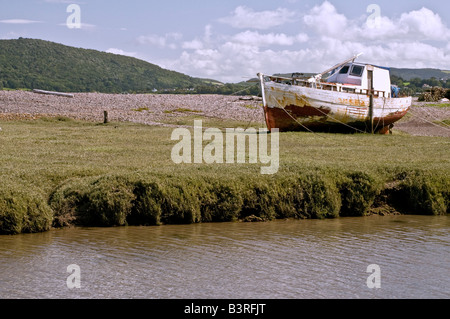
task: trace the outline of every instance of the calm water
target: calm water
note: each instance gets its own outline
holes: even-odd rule
[[[343,218],[332,220],[279,221],[264,223],[229,223],[150,227],[99,228],[81,228],[53,231],[47,233],[15,236],[0,236],[0,298],[141,298],[152,299],[169,298],[234,299],[369,298],[450,298],[450,217],[408,216],[387,217]],[[381,289],[370,289],[367,285],[367,266],[376,263],[381,269]],[[73,263],[79,266],[81,288],[69,289],[66,282],[69,275],[66,268]]]

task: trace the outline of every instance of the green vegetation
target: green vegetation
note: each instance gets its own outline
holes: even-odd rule
[[[435,78],[436,79],[450,79],[450,71],[446,70],[433,69],[429,68],[418,69],[396,68],[390,68],[391,75],[402,78],[408,81],[412,79],[417,78],[422,80]]]
[[[149,108],[147,107],[139,107],[141,108],[133,109],[133,111],[138,112],[149,111]]]
[[[245,82],[236,84],[224,84],[214,80],[194,78],[177,72],[167,70],[155,65],[135,58],[92,50],[71,47],[43,40],[21,38],[17,40],[0,40],[0,89],[39,89],[64,92],[140,93],[144,93],[223,94],[229,95],[238,92],[242,95],[259,95],[259,87]]]
[[[444,126],[445,127],[449,127],[450,125],[450,119],[445,119],[441,121],[436,120],[438,121],[433,121],[433,123]]]
[[[341,216],[362,216],[376,212],[392,212],[438,215],[448,213],[450,208],[450,163],[448,138],[416,137],[401,135],[383,136],[363,134],[336,134],[284,133],[280,135],[280,169],[276,175],[260,175],[260,168],[265,164],[174,164],[171,159],[171,151],[176,142],[170,140],[172,129],[125,123],[102,124],[59,118],[43,118],[38,120],[17,122],[1,122],[0,143],[1,186],[0,193],[0,234],[11,234],[46,231],[52,227],[62,227],[74,225],[98,226],[149,225],[181,223],[216,222],[251,219],[270,220],[280,218],[335,218]],[[218,127],[216,122],[204,120],[204,127]],[[238,127],[236,122],[225,122],[219,127]],[[240,123],[243,128],[249,123]]]
[[[201,111],[189,109],[190,108],[179,108],[172,110],[167,110],[163,112],[167,114],[178,113],[201,113]]]
[[[98,92],[113,93],[132,92],[141,93],[152,92],[153,90],[188,89],[205,83],[200,79],[193,78],[183,74],[163,69],[155,65],[134,58],[91,50],[70,47],[47,41],[21,38],[17,40],[0,40],[0,88],[10,88],[15,89],[19,88],[53,90],[67,92]]]
[[[439,104],[426,104],[427,107],[436,107],[443,108],[450,107],[450,103],[441,103]]]
[[[443,97],[450,98],[450,81],[449,77],[443,78],[438,79],[434,77],[428,78],[421,78],[417,77],[407,80],[395,74],[395,72],[391,72],[391,83],[398,86],[401,90],[401,94],[405,95],[412,96],[423,93],[432,88],[442,89],[444,92]]]
[[[201,94],[209,94],[232,95],[249,95],[256,96],[261,95],[260,85],[258,84],[246,82],[242,82],[233,84],[229,83],[220,85],[204,85],[196,86],[195,89],[190,93]]]
[[[66,92],[139,93],[198,94],[247,95],[260,95],[260,88],[258,84],[245,82],[225,84],[212,79],[200,79],[172,71],[163,69],[158,66],[135,58],[97,51],[71,47],[43,40],[20,38],[16,40],[0,40],[0,89],[22,89],[26,90],[37,89]],[[400,87],[402,94],[411,95],[422,93],[424,84],[434,87],[450,88],[449,72],[435,69],[403,69],[391,68],[391,82]],[[279,74],[287,77],[292,74]],[[305,77],[314,73],[305,73]]]

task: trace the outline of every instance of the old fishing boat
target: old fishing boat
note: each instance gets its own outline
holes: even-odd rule
[[[260,73],[258,74],[261,85],[266,123],[269,130],[278,129],[282,131],[296,131],[300,130],[330,132],[365,132],[385,134],[390,133],[393,125],[407,114],[412,102],[412,97],[398,97],[398,92],[391,85],[389,68],[368,64],[354,62],[362,54],[359,54],[321,73],[309,78],[294,74],[290,77],[268,76]],[[326,74],[327,78],[323,79]]]

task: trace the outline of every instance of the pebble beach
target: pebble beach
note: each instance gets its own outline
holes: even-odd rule
[[[264,116],[261,99],[254,97],[248,97],[212,95],[135,94],[76,93],[73,98],[60,96],[39,94],[28,91],[0,91],[0,120],[28,120],[42,117],[63,116],[79,120],[98,121],[104,121],[104,111],[108,112],[109,121],[131,122],[149,125],[170,126],[177,126],[171,123],[175,119],[190,115],[199,115],[206,118],[224,119],[248,122],[264,123]],[[394,129],[416,136],[441,136],[450,137],[450,126],[436,124],[436,121],[450,120],[450,107],[430,106],[426,103],[421,103],[414,100],[409,114],[395,125]]]
[[[103,121],[104,111],[108,112],[109,121],[125,121],[150,125],[167,125],[163,123],[176,117],[194,114],[221,119],[228,119],[240,121],[255,121],[262,122],[264,118],[261,102],[257,98],[244,100],[236,96],[210,95],[185,95],[133,94],[118,94],[84,93],[74,94],[74,98],[40,94],[23,91],[0,91],[0,119],[8,120],[23,119],[31,119],[46,116],[64,116],[80,120]]]

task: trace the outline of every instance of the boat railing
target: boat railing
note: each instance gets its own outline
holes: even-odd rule
[[[390,92],[375,90],[364,89],[359,86],[349,84],[337,83],[318,81],[311,81],[307,78],[292,77],[290,78],[286,77],[274,76],[266,76],[266,80],[278,83],[297,86],[314,88],[319,89],[338,92],[359,94],[364,95],[370,95],[372,90],[373,97],[390,97]]]

